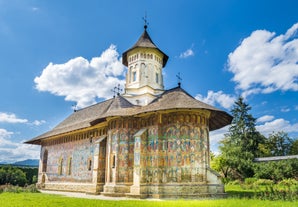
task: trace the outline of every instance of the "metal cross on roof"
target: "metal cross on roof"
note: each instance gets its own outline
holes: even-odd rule
[[[145,15],[142,19],[144,20],[144,27],[146,30],[149,24],[147,18],[147,14],[145,11]]]
[[[115,86],[114,89],[110,90],[115,94],[113,96],[115,99],[116,93],[119,97],[120,93],[121,91],[122,93],[122,89],[120,88],[120,84],[117,85],[119,86]]]
[[[176,76],[178,80],[178,87],[182,86],[181,85],[182,78],[181,77],[180,72],[178,72],[178,74]]]
[[[72,108],[75,113],[77,110],[77,104],[76,103],[72,105]]]

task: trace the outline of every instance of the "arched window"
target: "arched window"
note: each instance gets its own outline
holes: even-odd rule
[[[69,157],[68,162],[68,173],[66,174],[71,175],[72,171],[72,159],[73,158]]]
[[[47,164],[48,156],[48,152],[47,148],[44,152],[43,156],[42,167],[42,172],[46,172],[47,170]]]
[[[133,71],[132,74],[132,81],[135,82],[136,80],[136,75],[137,77],[136,71]]]
[[[116,164],[116,159],[115,155],[113,155],[112,164],[112,168],[115,168]]]
[[[62,175],[63,171],[63,159],[62,156],[59,160],[58,171],[58,175]]]
[[[87,166],[88,164],[88,170],[91,171],[92,167],[92,159],[90,157],[88,160]]]

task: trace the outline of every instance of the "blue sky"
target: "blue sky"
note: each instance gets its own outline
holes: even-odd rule
[[[229,112],[235,99],[241,94],[252,108],[251,112],[257,120],[257,129],[266,136],[274,131],[284,131],[294,138],[298,138],[298,15],[297,10],[298,4],[297,0],[252,0],[248,1],[230,0],[214,1],[210,0],[176,1],[114,1],[80,0],[52,1],[22,0],[0,0],[0,162],[10,162],[31,158],[39,159],[39,146],[25,145],[21,143],[49,130],[72,113],[72,105],[76,104],[80,107],[84,107],[112,96],[111,90],[116,84],[124,82],[125,69],[121,64],[121,54],[135,43],[143,31],[143,17],[146,12],[149,24],[148,31],[155,44],[170,57],[164,71],[164,82],[167,89],[177,86],[176,75],[180,72],[182,79],[182,87],[194,97]],[[224,128],[211,133],[211,149],[216,152],[218,142],[228,128]]]

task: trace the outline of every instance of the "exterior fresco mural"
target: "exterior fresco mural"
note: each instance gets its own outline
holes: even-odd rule
[[[46,171],[47,177],[49,181],[61,181],[82,182],[80,181],[91,182],[92,180],[92,174],[93,170],[88,167],[88,161],[91,161],[91,166],[92,164],[94,155],[94,151],[95,147],[94,143],[90,143],[90,139],[86,139],[73,142],[69,142],[56,145],[47,146],[43,147],[42,152],[47,149],[48,153],[47,160],[47,167]],[[71,166],[67,165],[71,157]],[[71,168],[71,174],[68,173],[70,166]]]
[[[109,195],[120,193],[122,195],[134,192],[138,194],[150,195],[163,193],[168,195],[171,191],[158,186],[172,185],[181,186],[186,185],[203,184],[207,182],[207,170],[209,163],[209,154],[208,119],[204,113],[171,112],[173,113],[155,114],[139,118],[125,118],[110,120],[108,126],[107,135],[104,134],[100,137],[91,139],[87,136],[83,139],[75,141],[51,145],[45,145],[42,149],[41,153],[42,159],[47,164],[43,168],[46,172],[48,182],[84,182],[96,185],[94,192]]]

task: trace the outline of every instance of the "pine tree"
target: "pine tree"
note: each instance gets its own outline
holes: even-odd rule
[[[259,151],[258,148],[259,144],[264,142],[264,138],[255,128],[256,120],[249,112],[252,108],[247,104],[245,103],[242,97],[239,97],[235,103],[232,109],[233,120],[229,128],[229,132],[225,136],[221,143],[220,149],[225,160],[226,160],[226,164],[230,167],[232,174],[229,176],[233,179],[239,178],[242,179],[249,177],[252,177],[254,173],[253,168],[253,159],[259,155]]]

